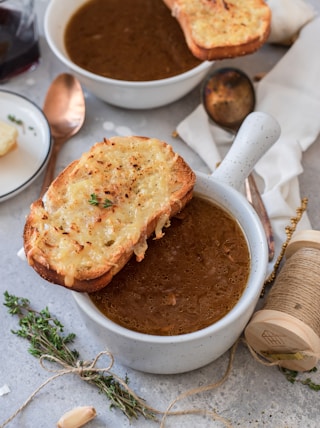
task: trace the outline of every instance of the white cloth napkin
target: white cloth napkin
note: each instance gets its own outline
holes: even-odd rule
[[[320,87],[319,83],[320,69],[320,56],[317,51],[320,38],[320,18],[316,18],[303,28],[298,39],[271,71],[257,84],[257,98],[256,111],[262,111],[270,114],[277,119],[281,127],[281,136],[271,149],[262,157],[255,167],[255,171],[261,178],[264,184],[262,197],[271,220],[275,237],[276,251],[277,256],[286,237],[285,227],[290,224],[290,219],[296,215],[296,210],[301,204],[301,200],[298,177],[303,170],[301,163],[302,154],[316,139],[320,131]],[[213,172],[220,159],[220,155],[226,144],[231,142],[233,138],[230,134],[213,125],[209,121],[203,107],[200,105],[186,118],[177,127],[178,135],[199,155]],[[299,224],[298,229],[311,229],[310,223],[306,212]]]
[[[290,44],[296,38],[301,28],[315,16],[315,10],[311,5],[303,0],[267,0],[268,5],[270,8],[272,13],[271,26],[271,31],[268,40],[269,43]]]

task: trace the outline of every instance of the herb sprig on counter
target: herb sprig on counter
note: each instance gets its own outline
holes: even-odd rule
[[[304,378],[302,378],[298,377],[299,373],[298,371],[291,370],[286,368],[280,367],[280,370],[284,375],[289,382],[293,384],[297,382],[307,386],[312,390],[316,391],[320,391],[320,384],[315,383],[310,377]],[[314,368],[308,371],[308,373],[313,373],[317,372],[317,367],[314,367]]]
[[[74,368],[76,373],[80,375],[82,379],[96,386],[111,402],[110,407],[120,409],[126,416],[130,420],[142,416],[148,419],[154,419],[155,417],[152,410],[126,386],[128,382],[127,377],[124,382],[109,371],[107,376],[100,371],[79,358],[79,351],[70,349],[68,345],[74,342],[76,336],[73,332],[67,335],[63,334],[64,327],[58,319],[52,316],[47,307],[39,312],[31,308],[30,303],[28,299],[14,296],[7,292],[4,293],[5,301],[4,305],[8,307],[8,313],[19,316],[19,323],[20,329],[11,332],[18,336],[26,339],[30,342],[29,352],[34,356],[38,358],[43,358],[60,363],[64,367],[69,367]]]

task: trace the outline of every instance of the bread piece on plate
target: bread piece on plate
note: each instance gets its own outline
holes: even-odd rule
[[[167,6],[171,9],[173,15],[178,21],[184,33],[187,44],[192,53],[198,58],[204,60],[213,60],[236,57],[252,53],[261,47],[267,39],[270,31],[271,19],[271,11],[267,4],[262,0],[163,0]]]
[[[5,155],[15,147],[17,143],[18,133],[17,129],[13,126],[5,122],[1,121],[0,122],[0,157]]]
[[[180,211],[191,198],[196,175],[181,157],[173,151],[172,147],[164,142],[153,138],[131,136],[129,137],[112,137],[94,145],[89,151],[65,168],[49,187],[43,199],[36,200],[31,206],[24,230],[24,247],[28,262],[42,277],[49,281],[77,291],[92,292],[105,287],[116,273],[123,267],[134,253],[140,262],[147,248],[147,238],[155,232],[155,238],[162,238],[162,228],[169,226],[169,218]]]

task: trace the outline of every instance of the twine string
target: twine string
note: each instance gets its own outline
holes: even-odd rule
[[[94,360],[90,361],[86,361],[78,360],[74,366],[69,364],[62,360],[52,355],[47,354],[40,357],[39,360],[41,367],[43,368],[48,372],[54,373],[62,375],[66,373],[75,373],[82,377],[90,380],[90,376],[88,376],[88,373],[99,373],[106,372],[110,371],[114,363],[114,359],[112,354],[107,351],[103,351],[96,355]],[[96,367],[97,362],[103,355],[107,355],[110,359],[110,362],[108,366],[104,368],[100,368]],[[62,369],[55,369],[48,366],[44,362],[48,360],[54,362],[58,364],[64,368]]]
[[[262,297],[264,296],[266,287],[272,284],[276,278],[284,257],[285,252],[298,225],[303,215],[307,208],[308,204],[308,199],[304,197],[301,201],[301,205],[296,210],[296,216],[291,218],[291,225],[286,226],[285,229],[286,235],[287,237],[281,248],[280,252],[275,263],[272,271],[266,280],[262,291],[261,296]]]
[[[203,409],[193,409],[181,411],[171,411],[172,407],[179,401],[185,398],[201,393],[215,389],[221,386],[228,378],[232,368],[235,355],[238,346],[239,338],[232,347],[229,357],[227,368],[221,379],[216,382],[196,388],[193,388],[184,392],[171,401],[163,415],[161,423],[160,428],[163,428],[167,416],[172,415],[176,415],[197,414],[206,415],[225,424],[226,428],[231,428],[232,426],[228,420],[220,416],[216,412]]]
[[[57,374],[49,378],[38,387],[27,399],[9,418],[4,421],[0,428],[4,428],[7,425],[30,403],[37,393],[49,383],[60,376],[62,376],[62,373],[57,373]]]

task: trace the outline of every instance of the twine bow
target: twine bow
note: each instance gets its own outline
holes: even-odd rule
[[[77,374],[82,378],[86,380],[92,380],[93,376],[90,376],[91,373],[98,373],[109,372],[112,367],[114,363],[114,359],[112,354],[108,351],[103,351],[98,353],[94,360],[90,361],[86,361],[78,360],[74,366],[66,363],[66,362],[56,357],[47,354],[43,355],[39,358],[39,362],[42,368],[43,368],[48,372],[55,373],[57,374],[51,377],[51,378],[55,378],[69,373],[73,373]],[[110,363],[107,367],[101,368],[96,367],[97,362],[103,355],[107,355],[110,359]],[[56,363],[63,367],[62,369],[57,369],[49,368],[45,363],[45,359]],[[48,381],[50,381],[49,377]]]

